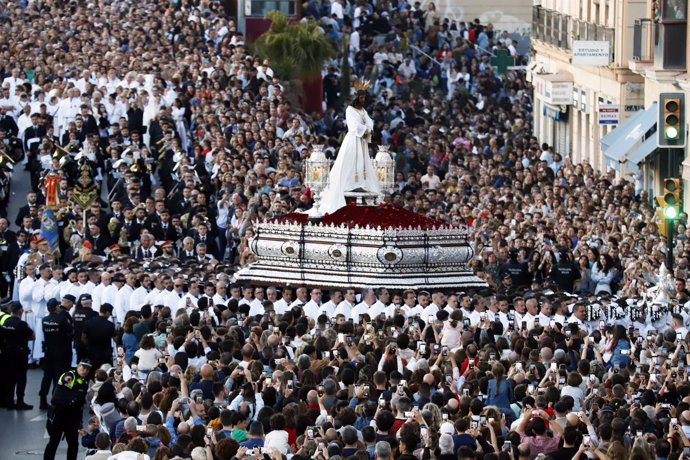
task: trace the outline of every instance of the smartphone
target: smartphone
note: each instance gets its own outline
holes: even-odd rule
[[[556,323],[555,320],[550,320],[549,325],[551,329],[554,329],[556,327]]]
[[[487,421],[487,419],[485,415],[481,415],[480,418],[480,423],[482,426],[486,425]]]
[[[527,330],[527,322],[526,320],[522,320],[521,325],[521,329],[525,330],[526,328]]]
[[[308,428],[307,431],[307,439],[312,440],[314,439],[314,433],[312,428]]]
[[[319,396],[323,396],[325,393],[325,389],[323,385],[319,385],[317,391],[317,392]]]
[[[589,377],[591,382],[596,382],[597,379],[595,375],[591,373]]]
[[[413,412],[411,411],[405,411],[404,414],[405,418],[412,418],[413,416]]]
[[[561,385],[565,384],[566,380],[565,376],[560,376],[559,379],[559,384]]]
[[[470,396],[470,390],[468,388],[464,388],[463,391],[463,396]]]
[[[599,323],[599,328],[600,330],[604,330],[605,328],[605,322],[604,320],[600,320]]]
[[[490,353],[489,356],[490,361],[494,361],[496,358],[496,354],[494,353]]]
[[[203,396],[198,396],[195,398],[195,402],[198,404],[202,404],[203,402]]]
[[[346,336],[346,343],[348,346],[352,346],[353,344],[353,340],[352,336],[348,336],[350,335]]]
[[[280,330],[279,327],[275,326],[273,328],[273,332],[275,335],[279,335],[280,334]]]
[[[344,343],[345,341],[345,334],[343,333],[338,333],[338,340],[339,342]]]
[[[428,319],[427,322],[430,323],[434,321],[435,320],[435,316],[433,315],[428,315]]]
[[[386,317],[386,316],[385,312],[381,312],[379,316],[379,317],[381,321],[385,321]]]
[[[552,362],[550,366],[552,372],[556,372],[558,371],[558,367],[556,362]]]
[[[534,392],[534,385],[532,384],[528,384],[528,393],[531,394]]]
[[[288,380],[287,383],[287,387],[289,390],[293,390],[294,386],[294,384],[292,380]]]
[[[503,450],[507,452],[510,452],[512,447],[511,445],[511,441],[507,440],[505,440],[503,446]]]
[[[448,415],[447,413],[443,413],[442,415],[442,419],[443,421],[447,421],[448,419]]]
[[[379,406],[380,407],[384,407],[385,405],[386,400],[383,398],[379,398],[378,402]]]
[[[593,388],[592,390],[594,395],[598,395],[598,388]]]
[[[447,356],[448,354],[448,348],[447,346],[443,346],[442,353],[443,356]]]
[[[207,429],[207,433],[206,433],[208,437],[212,436],[214,429],[213,431],[213,427],[208,427]]]
[[[428,429],[425,427],[421,427],[421,438],[425,440],[426,438],[427,440],[428,433]]]
[[[272,383],[272,379],[269,377],[268,376],[265,380],[265,386],[271,386]]]
[[[166,334],[169,334],[167,335],[171,334],[172,330],[172,328],[173,327],[169,326],[167,327],[166,328]]]
[[[590,436],[588,435],[584,435],[583,438],[583,443],[586,448],[589,448],[590,446]]]

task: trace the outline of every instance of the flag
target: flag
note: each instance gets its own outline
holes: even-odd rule
[[[58,249],[59,244],[58,237],[58,225],[54,210],[45,208],[41,219],[40,236],[46,238],[52,252]]]

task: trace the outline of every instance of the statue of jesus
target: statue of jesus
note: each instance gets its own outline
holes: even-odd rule
[[[346,108],[346,116],[347,132],[329,175],[329,183],[322,193],[319,209],[319,213],[323,215],[334,212],[346,205],[344,193],[349,191],[358,190],[375,193],[379,193],[380,186],[372,160],[369,155],[368,145],[370,141],[373,128],[373,122],[364,108],[367,94],[366,89],[358,89],[352,104]]]

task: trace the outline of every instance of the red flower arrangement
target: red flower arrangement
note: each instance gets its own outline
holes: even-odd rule
[[[374,228],[378,227],[385,228],[405,228],[409,227],[427,230],[447,226],[444,222],[391,205],[369,206],[357,206],[353,204],[348,204],[332,214],[324,216],[319,221],[326,225],[332,224],[338,226],[344,224],[351,228],[356,226],[363,227],[369,226]],[[272,222],[288,222],[305,225],[309,219],[307,215],[302,213],[292,213],[269,220]]]

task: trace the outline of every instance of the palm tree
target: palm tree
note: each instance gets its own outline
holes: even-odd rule
[[[307,112],[322,112],[323,88],[323,83],[321,72],[324,62],[336,54],[336,50],[320,28],[318,22],[311,20],[301,22],[291,23],[286,15],[279,11],[270,11],[266,17],[272,22],[270,28],[256,41],[256,49],[261,57],[270,59],[273,70],[281,79],[288,81],[299,79],[303,86],[302,108]]]

